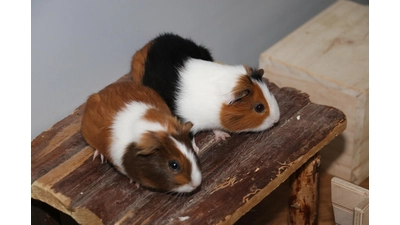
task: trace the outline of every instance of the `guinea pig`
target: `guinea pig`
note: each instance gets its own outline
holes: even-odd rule
[[[176,117],[172,115],[168,107],[159,95],[153,90],[147,87],[130,82],[120,82],[111,84],[87,99],[81,123],[81,131],[87,143],[103,156],[120,172],[138,184],[157,191],[168,192],[190,192],[194,190],[201,184],[202,178],[197,157],[191,144],[190,130],[193,125],[190,121],[182,124]]]
[[[149,42],[133,55],[130,73],[134,82],[140,83],[157,91],[171,109],[172,113],[178,117],[183,122],[190,121],[194,124],[191,130],[194,134],[202,130],[213,130],[217,140],[229,137],[228,132],[250,132],[266,130],[274,125],[280,119],[280,111],[275,97],[269,90],[262,78],[264,72],[262,69],[256,70],[244,65],[225,65],[214,61],[209,50],[203,46],[197,44],[192,41],[170,33],[164,33]]]

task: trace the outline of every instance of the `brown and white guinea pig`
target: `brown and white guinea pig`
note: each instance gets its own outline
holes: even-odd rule
[[[131,75],[134,82],[141,83],[157,91],[170,108],[173,113],[184,122],[191,121],[194,125],[191,130],[194,134],[202,130],[213,130],[217,139],[224,139],[230,135],[223,131],[234,132],[263,131],[271,127],[280,119],[280,113],[276,99],[270,91],[262,78],[264,70],[255,70],[243,65],[225,65],[214,61],[209,50],[202,45],[198,45],[192,41],[170,33],[164,33],[152,40],[134,54],[131,65]]]
[[[187,122],[183,125],[176,117],[172,115],[168,107],[157,93],[150,88],[130,82],[120,82],[111,84],[99,92],[90,96],[87,100],[81,124],[81,130],[85,140],[109,161],[119,171],[139,184],[159,191],[174,192],[191,192],[201,184],[202,179],[197,157],[193,150],[189,134],[193,123]]]

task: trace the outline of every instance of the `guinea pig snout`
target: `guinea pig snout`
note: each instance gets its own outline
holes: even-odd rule
[[[192,181],[184,185],[178,187],[173,190],[173,191],[178,192],[186,192],[188,193],[194,191],[201,183],[201,179],[200,182],[192,180]]]
[[[199,187],[202,181],[202,175],[197,165],[194,165],[194,166],[190,175],[188,182],[174,189],[174,191],[179,192],[186,192],[188,193],[193,191]]]

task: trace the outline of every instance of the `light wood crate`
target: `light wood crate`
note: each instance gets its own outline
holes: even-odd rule
[[[331,179],[331,195],[333,211],[334,213],[335,223],[339,225],[369,225],[369,190],[353,184],[336,177]]]
[[[368,6],[363,5],[349,1],[341,1],[336,2],[319,14],[271,47],[260,55],[259,67],[264,69],[267,78],[281,87],[287,86],[296,88],[308,93],[312,101],[321,104],[329,105],[338,108],[346,114],[348,121],[347,129],[329,145],[321,151],[322,159],[322,169],[333,175],[356,184],[359,184],[369,176],[369,10]]]

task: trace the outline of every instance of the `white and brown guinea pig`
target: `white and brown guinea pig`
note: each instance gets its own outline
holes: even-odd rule
[[[152,40],[134,54],[131,65],[131,74],[134,82],[141,83],[157,91],[171,109],[172,113],[184,122],[191,121],[194,125],[191,130],[194,134],[202,130],[213,130],[217,139],[224,139],[230,135],[223,131],[234,132],[262,131],[271,127],[280,119],[280,113],[276,99],[270,91],[262,78],[264,70],[255,70],[243,65],[225,65],[214,61],[209,50],[202,46],[197,44],[192,41],[170,33],[164,33]]]
[[[191,192],[201,184],[202,179],[197,157],[193,150],[189,132],[193,123],[187,122],[183,125],[176,117],[172,115],[168,107],[157,93],[150,88],[130,82],[120,82],[111,84],[99,92],[90,96],[86,103],[81,125],[81,130],[85,140],[109,161],[119,171],[139,184],[146,187],[160,191],[173,192]]]

